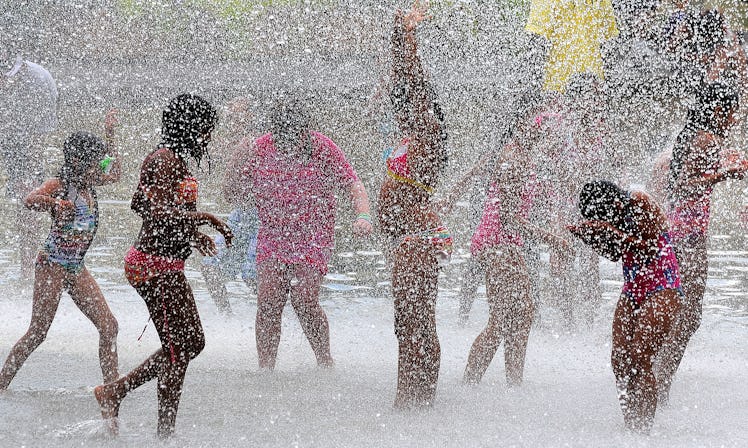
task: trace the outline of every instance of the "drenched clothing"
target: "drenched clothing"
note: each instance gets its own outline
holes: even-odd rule
[[[397,247],[409,241],[419,240],[427,243],[433,247],[440,263],[444,264],[450,261],[453,248],[453,239],[449,230],[444,226],[440,226],[435,228],[422,231],[417,233],[404,236],[396,240],[396,243],[392,246]]]
[[[387,175],[391,178],[399,182],[410,184],[429,193],[433,193],[434,189],[414,179],[410,171],[408,163],[408,147],[411,141],[405,137],[400,143],[397,148],[392,148],[389,152],[385,161],[387,168]]]
[[[99,215],[98,204],[95,191],[91,188],[90,193],[92,201],[90,205],[86,199],[81,196],[76,187],[69,186],[63,198],[73,203],[75,207],[74,217],[71,221],[63,223],[53,220],[49,235],[45,241],[36,263],[53,263],[61,266],[70,273],[77,274],[84,268],[84,258],[95,236],[98,227]]]
[[[671,243],[669,233],[664,233],[657,239],[658,249],[657,254],[648,260],[638,260],[633,252],[624,252],[622,257],[624,284],[622,291],[637,307],[648,297],[653,293],[664,290],[673,289],[678,291],[682,294],[681,284],[677,259]]]
[[[183,271],[185,266],[185,260],[181,259],[175,259],[144,253],[131,246],[124,259],[125,265],[125,275],[129,283],[134,287],[140,286],[152,279],[163,274]]]
[[[481,221],[471,239],[471,254],[476,255],[487,249],[506,244],[520,247],[524,245],[524,240],[518,231],[505,228],[501,221],[502,197],[506,194],[498,182],[493,182],[489,188]],[[537,184],[535,172],[529,174],[529,180],[522,186],[521,203],[518,210],[508,212],[517,214],[521,218],[527,219],[531,210],[536,190]]]
[[[668,217],[673,243],[677,246],[681,241],[696,237],[706,237],[710,218],[710,209],[712,188],[708,188],[701,194],[696,197],[679,199],[672,204],[668,213]]]
[[[323,274],[327,273],[328,265],[334,246],[334,230],[337,201],[335,195],[336,191],[349,187],[360,179],[341,150],[327,137],[317,132],[310,132],[305,144],[309,146],[308,160],[282,154],[275,146],[272,134],[268,133],[254,141],[255,153],[253,159],[243,168],[252,181],[260,224],[257,240],[257,264],[269,259],[275,259],[287,264],[306,264],[314,266]]]
[[[233,279],[239,272],[244,281],[257,279],[256,257],[259,222],[256,208],[243,209],[238,207],[230,213],[226,223],[233,233],[232,246],[227,248],[224,237],[219,234],[214,238],[218,253],[215,257],[203,257],[203,264],[214,267],[227,279]]]

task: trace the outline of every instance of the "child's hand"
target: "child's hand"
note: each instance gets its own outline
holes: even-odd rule
[[[737,179],[743,179],[748,171],[748,160],[744,159],[726,169],[727,174],[730,178]]]
[[[373,231],[373,227],[370,218],[368,219],[360,216],[353,222],[353,232],[355,236],[360,237],[369,236]]]
[[[215,256],[218,252],[214,240],[209,236],[201,232],[197,232],[194,239],[194,245],[202,256]]]
[[[218,220],[217,222],[213,223],[213,227],[220,233],[221,233],[225,240],[227,247],[232,247],[233,233],[229,226],[222,220]]]
[[[425,20],[427,17],[426,13],[428,9],[429,5],[429,1],[425,0],[422,4],[419,0],[415,0],[412,8],[404,17],[404,25],[406,30],[412,30],[416,28],[418,24]]]

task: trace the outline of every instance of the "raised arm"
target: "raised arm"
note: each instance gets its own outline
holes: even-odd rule
[[[122,162],[121,157],[118,152],[116,141],[116,131],[119,126],[118,113],[117,109],[111,109],[107,114],[105,118],[105,141],[107,148],[107,156],[111,158],[109,167],[102,166],[102,171],[96,184],[101,186],[116,183],[121,179],[122,171]]]

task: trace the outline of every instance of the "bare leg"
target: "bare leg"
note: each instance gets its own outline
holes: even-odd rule
[[[668,290],[652,294],[642,303],[639,309],[629,315],[631,326],[625,329],[633,332],[629,333],[628,340],[620,340],[621,334],[614,335],[614,353],[627,354],[626,359],[615,359],[614,370],[623,390],[619,389],[619,397],[622,392],[625,398],[621,401],[624,414],[624,420],[627,428],[637,432],[648,433],[654,420],[657,404],[657,382],[653,369],[653,359],[661,349],[665,336],[670,330],[680,305],[676,291]],[[623,306],[619,300],[619,306],[627,308],[621,311],[633,311],[633,305],[629,303]],[[620,343],[629,345],[627,349],[621,348]],[[628,301],[626,297],[621,299]],[[618,308],[616,312],[618,318]]]
[[[162,437],[169,437],[173,432],[185,374],[189,362],[201,352],[205,343],[204,334],[193,295],[183,272],[163,274],[136,288],[144,299],[159,336],[162,347],[131,372],[116,381],[97,387],[94,393],[102,408],[102,417],[107,418],[116,417],[122,400],[127,393],[157,376],[159,405],[158,434]]]
[[[258,354],[258,361],[260,369],[274,369],[281,335],[281,324],[282,312],[289,295],[290,279],[288,267],[275,260],[269,259],[260,264],[258,274],[259,278],[258,289],[258,305],[256,319],[256,342]]]
[[[395,318],[395,333],[398,339],[399,352],[398,363],[398,383],[395,404],[396,408],[405,408],[413,406],[433,406],[440,365],[440,350],[435,321],[435,306],[437,295],[438,263],[428,243],[414,241],[402,244],[394,253],[392,276]]]
[[[470,257],[467,262],[463,275],[463,279],[460,291],[458,323],[462,326],[466,325],[469,319],[469,315],[480,283],[480,279],[483,273],[483,269],[480,262],[474,257]]]
[[[623,295],[619,298],[614,315],[612,329],[612,340],[611,363],[616,381],[617,390],[619,402],[622,410],[625,422],[632,420],[634,415],[632,405],[632,399],[630,385],[631,380],[630,376],[631,370],[631,344],[636,324],[635,309],[629,298]]]
[[[290,288],[290,299],[305,334],[310,343],[318,364],[323,367],[332,367],[333,361],[330,350],[330,338],[328,318],[319,303],[319,293],[322,275],[316,267],[305,265],[294,265],[295,278],[300,282]]]
[[[28,330],[17,342],[11,350],[0,373],[0,390],[7,389],[17,372],[31,354],[45,339],[57,311],[62,292],[65,275],[64,269],[57,265],[43,265],[36,266],[31,320]]]
[[[676,372],[681,362],[691,337],[695,334],[701,323],[703,298],[707,279],[708,265],[706,237],[692,245],[683,244],[676,252],[678,259],[684,295],[681,308],[660,352],[657,372],[659,400],[664,404],[668,404],[670,388]]]
[[[118,324],[102,294],[98,285],[87,269],[85,268],[77,276],[74,283],[69,291],[72,299],[83,313],[92,321],[99,333],[99,358],[104,381],[106,383],[116,380],[118,376],[118,363],[117,344]]]
[[[507,380],[510,385],[519,385],[522,380],[526,348],[533,317],[534,309],[530,293],[530,285],[525,262],[522,253],[514,247],[506,247],[501,254],[491,254],[486,256],[484,260],[487,264],[486,280],[490,309],[489,324],[474,343],[469,356],[464,378],[467,383],[478,383],[490,364],[502,339],[505,339],[505,359]]]

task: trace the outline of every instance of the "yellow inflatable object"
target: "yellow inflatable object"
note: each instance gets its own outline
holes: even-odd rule
[[[528,21],[525,29],[529,32],[545,37],[551,44],[550,54],[546,63],[544,88],[564,93],[569,78],[576,73],[590,72],[604,78],[600,47],[603,41],[615,37],[618,33],[611,0],[532,0]]]

